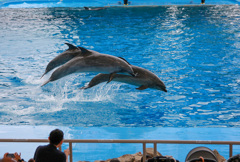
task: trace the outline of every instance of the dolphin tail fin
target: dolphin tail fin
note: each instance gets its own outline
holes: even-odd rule
[[[42,87],[50,82],[50,80],[48,80],[42,84],[41,87]]]
[[[109,77],[109,79],[107,83],[111,82],[116,75],[116,73],[111,73]]]

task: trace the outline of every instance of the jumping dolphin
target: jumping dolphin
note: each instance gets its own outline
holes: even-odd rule
[[[42,76],[41,78],[50,71],[55,68],[67,62],[73,58],[77,56],[83,56],[83,52],[77,47],[71,44],[67,43],[65,43],[69,48],[65,51],[57,56],[52,60],[49,62],[45,70],[45,72]]]
[[[123,59],[115,56],[104,54],[99,53],[94,51],[88,50],[82,47],[77,47],[86,54],[81,56],[83,57],[77,57],[73,58],[57,69],[53,72],[51,76],[42,86],[52,81],[54,81],[73,73],[82,72],[89,72],[110,73],[108,81],[109,82],[114,78],[115,74],[115,73],[119,73],[123,72],[124,73],[128,73],[133,76],[136,76],[130,64]]]
[[[94,8],[84,7],[85,10],[102,10],[107,8],[105,7],[100,7]]]
[[[137,77],[136,75],[135,77],[121,74],[116,74],[112,80],[114,81],[126,83],[134,85],[139,86],[139,87],[135,89],[142,90],[149,88],[151,88],[161,90],[165,92],[167,92],[165,84],[153,73],[143,68],[131,65],[135,73],[137,73]],[[90,88],[97,85],[98,84],[108,81],[109,77],[109,74],[98,74],[91,80],[87,86],[81,88],[81,89],[85,89]]]

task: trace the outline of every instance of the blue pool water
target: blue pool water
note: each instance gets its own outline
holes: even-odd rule
[[[146,127],[152,126],[177,127],[239,127],[240,105],[239,93],[240,75],[240,51],[240,9],[238,5],[231,6],[205,6],[183,7],[174,6],[166,7],[144,7],[122,8],[114,7],[98,11],[86,11],[81,8],[1,9],[0,16],[0,35],[1,39],[0,60],[0,87],[1,91],[0,98],[0,124],[15,125],[50,125],[73,126],[83,126]],[[168,93],[151,89],[137,90],[135,86],[113,82],[106,84],[105,83],[84,91],[78,89],[90,81],[97,73],[85,73],[73,74],[40,88],[40,85],[49,78],[50,74],[40,79],[49,61],[68,48],[65,44],[67,42],[103,53],[119,56],[124,58],[134,65],[148,69],[160,77],[167,87]]]
[[[36,131],[35,127],[41,130],[41,126],[46,126],[36,138],[45,138],[44,134],[48,133],[51,128],[58,126],[68,130],[77,130],[70,132],[68,138],[82,138],[78,130],[88,126],[87,135],[96,133],[93,138],[98,138],[104,129],[116,128],[104,133],[107,139],[115,137],[113,132],[118,128],[126,134],[116,135],[116,138],[147,138],[160,139],[165,136],[145,136],[145,129],[155,129],[172,128],[175,139],[186,130],[196,131],[193,127],[201,128],[210,132],[209,139],[214,140],[216,135],[214,131],[209,128],[218,127],[218,134],[226,135],[226,140],[238,140],[237,136],[231,136],[224,131],[232,131],[239,128],[240,108],[240,58],[240,7],[235,5],[173,6],[135,7],[110,7],[104,10],[96,11],[85,11],[82,7],[76,8],[7,8],[0,9],[0,95],[0,120],[1,130],[5,129],[5,126],[14,125],[20,129],[25,128],[34,139]],[[50,74],[40,79],[49,61],[68,48],[65,44],[67,42],[103,53],[123,57],[132,64],[145,68],[155,73],[166,85],[168,93],[150,89],[139,91],[136,86],[114,82],[99,85],[84,91],[78,89],[87,84],[97,73],[83,73],[70,75],[57,81],[50,83],[44,87],[39,86],[49,78]],[[183,160],[181,149],[177,149],[173,154]],[[98,160],[86,156],[82,158],[75,158],[85,160]],[[80,152],[78,146],[74,146],[75,155]],[[141,147],[131,150],[136,152],[141,151]],[[188,135],[179,139],[191,139]],[[135,129],[139,136],[130,132]],[[113,151],[112,156],[121,156]],[[229,154],[222,149],[224,155]],[[204,135],[202,140],[207,139]],[[222,135],[217,138],[221,140]],[[160,131],[155,132],[161,135]],[[1,150],[2,154],[6,150]],[[1,138],[5,137],[3,133]]]

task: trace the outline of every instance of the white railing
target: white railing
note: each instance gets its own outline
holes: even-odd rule
[[[145,161],[146,153],[146,144],[153,144],[154,146],[154,154],[156,157],[157,153],[157,144],[208,144],[225,145],[229,145],[229,157],[232,157],[233,147],[233,145],[240,145],[240,141],[206,141],[182,140],[116,140],[118,139],[110,140],[111,139],[107,140],[91,139],[88,140],[86,139],[65,139],[64,142],[69,144],[70,156],[70,162],[73,162],[72,149],[72,144],[75,143],[138,143],[142,144],[143,156],[143,161]],[[24,142],[31,143],[46,143],[50,142],[46,139],[0,139],[0,142],[21,142],[26,143]]]

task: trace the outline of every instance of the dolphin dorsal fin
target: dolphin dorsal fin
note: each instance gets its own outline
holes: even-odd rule
[[[83,47],[77,47],[83,52],[81,53],[86,53],[90,52],[90,51]]]
[[[68,44],[69,49],[67,50],[71,50],[78,49],[77,47],[69,43],[65,43],[67,46]]]
[[[121,57],[117,57],[123,60],[130,65],[131,65],[127,60]]]

